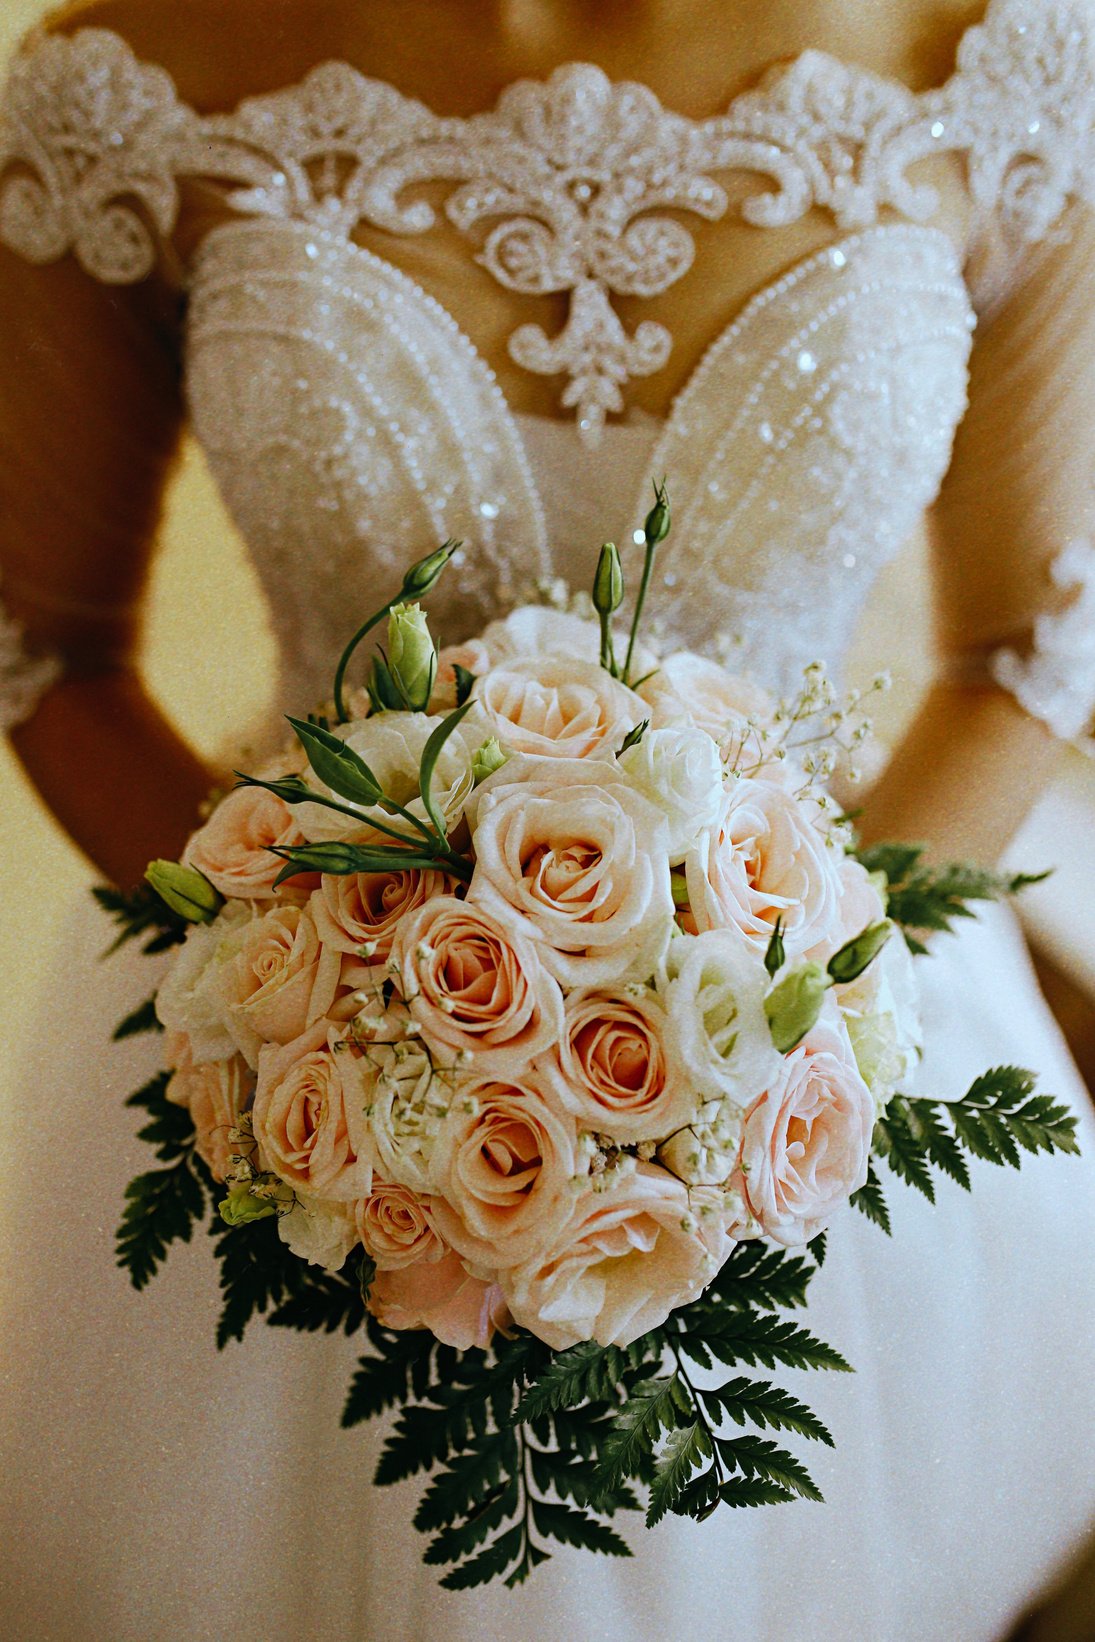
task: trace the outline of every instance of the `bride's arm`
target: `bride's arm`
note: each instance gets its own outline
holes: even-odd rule
[[[1034,619],[1075,605],[1076,591],[1054,585],[1050,567],[1071,541],[1095,537],[1095,229],[1087,207],[1075,207],[1068,241],[1029,252],[1022,285],[980,330],[973,352],[969,412],[958,433],[952,466],[932,519],[938,637],[942,656],[941,675],[865,806],[861,829],[868,841],[890,836],[926,840],[937,855],[994,862],[1051,779],[1062,755],[1062,742],[1051,728],[990,679],[989,659],[1001,646],[1029,652]],[[1078,697],[1095,703],[1095,634],[1086,655],[1071,662]],[[1089,559],[1095,575],[1095,545]]]
[[[120,883],[137,881],[149,857],[179,849],[211,777],[146,696],[133,663],[140,604],[166,474],[176,447],[181,421],[174,300],[156,281],[125,288],[97,285],[70,260],[35,268],[0,247],[0,549],[3,602],[24,627],[27,647],[59,656],[62,675],[11,737],[17,753],[56,817],[103,871]]]

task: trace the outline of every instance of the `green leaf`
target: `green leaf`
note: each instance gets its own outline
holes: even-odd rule
[[[437,806],[432,793],[432,781],[438,760],[445,745],[473,705],[472,700],[466,700],[463,705],[447,716],[434,730],[427,741],[422,753],[419,775],[420,794],[430,820],[436,830],[439,839],[445,840],[447,830],[444,818]]]
[[[710,1438],[704,1426],[698,1421],[671,1434],[658,1461],[655,1476],[650,1488],[650,1501],[646,1518],[647,1528],[655,1526],[678,1501],[692,1475],[713,1452]]]
[[[477,679],[476,675],[459,664],[454,664],[455,691],[457,707],[462,707],[469,699]]]
[[[969,1169],[957,1140],[932,1102],[925,1100],[909,1100],[907,1104],[912,1120],[910,1126],[918,1135],[930,1162],[947,1174],[966,1190],[970,1190]]]
[[[603,1475],[606,1486],[611,1487],[639,1473],[644,1457],[652,1455],[663,1432],[671,1430],[694,1417],[694,1407],[679,1374],[675,1372],[669,1376],[644,1382],[635,1387],[630,1399],[617,1414],[615,1427],[605,1443],[602,1458]]]
[[[477,1556],[444,1576],[439,1583],[446,1589],[461,1590],[477,1587],[502,1576],[522,1554],[524,1537],[522,1528],[519,1524],[501,1536]]]
[[[221,1263],[220,1282],[223,1304],[216,1335],[217,1349],[223,1349],[231,1339],[242,1339],[246,1326],[251,1319],[281,1305],[289,1295],[299,1293],[307,1283],[305,1263],[295,1256],[280,1239],[276,1216],[254,1221],[225,1231],[213,1226],[214,1236],[220,1231],[213,1251]]]
[[[631,748],[640,744],[650,726],[650,719],[644,719],[633,727],[626,735],[616,755],[618,759]]]
[[[571,1545],[608,1555],[627,1557],[631,1555],[630,1549],[618,1533],[586,1512],[565,1505],[534,1499],[531,1503],[532,1521],[538,1533],[559,1543]]]
[[[380,782],[365,761],[338,736],[316,724],[290,717],[289,721],[308,758],[316,777],[332,791],[358,805],[373,807],[382,801],[383,791]]]
[[[412,1396],[411,1374],[414,1366],[424,1360],[429,1362],[434,1346],[433,1337],[426,1331],[404,1331],[393,1333],[381,1330],[370,1317],[365,1322],[377,1355],[362,1357],[353,1378],[341,1419],[342,1427],[348,1428],[376,1416]]]
[[[872,1162],[868,1168],[868,1176],[866,1184],[850,1196],[850,1203],[863,1213],[883,1230],[887,1236],[891,1235],[891,1223],[888,1209],[879,1179]]]
[[[163,1028],[156,1014],[155,1005],[156,999],[154,994],[124,1018],[113,1031],[112,1038],[114,1042],[147,1032],[161,1032]]]
[[[800,1254],[769,1246],[758,1239],[738,1243],[705,1294],[705,1302],[770,1310],[801,1308],[806,1305],[806,1291],[817,1267]]]
[[[768,1382],[738,1377],[717,1388],[699,1392],[706,1407],[714,1417],[731,1419],[738,1425],[753,1424],[763,1428],[791,1430],[811,1440],[817,1440],[829,1447],[834,1446],[832,1437],[823,1423],[808,1407],[785,1390]]]
[[[923,864],[924,846],[884,844],[858,851],[858,859],[870,872],[884,872],[889,884],[887,916],[904,928],[911,950],[922,953],[927,949],[914,931],[952,931],[956,920],[976,916],[969,903],[1005,899],[1044,879],[1046,874],[1003,875],[969,863],[950,863],[937,868]]]
[[[167,906],[146,882],[129,891],[122,891],[110,886],[93,886],[92,894],[98,905],[118,926],[119,932],[104,956],[109,956],[130,941],[148,937],[140,950],[150,955],[167,949],[184,941],[188,925],[186,920]]]
[[[750,1479],[758,1478],[817,1502],[823,1502],[823,1497],[804,1466],[792,1455],[768,1439],[747,1435],[733,1438],[717,1438],[716,1443],[720,1458],[728,1466]]]
[[[143,1289],[167,1256],[169,1245],[177,1241],[190,1242],[194,1225],[202,1221],[206,1211],[206,1192],[187,1156],[170,1167],[138,1175],[126,1189],[126,1205],[116,1237],[116,1264],[128,1272],[134,1289]]]
[[[574,1406],[587,1399],[594,1401],[616,1400],[617,1388],[628,1370],[636,1370],[660,1356],[664,1337],[660,1331],[654,1331],[626,1348],[602,1347],[593,1342],[586,1342],[552,1355],[524,1396],[517,1411],[518,1418],[528,1423],[547,1413]]]
[[[380,845],[358,846],[336,841],[332,842],[273,848],[271,852],[288,863],[274,880],[277,884],[305,872],[337,876],[345,876],[361,873],[385,873],[393,871],[434,868],[438,863],[438,857],[432,853],[423,853],[420,840],[408,839],[409,847]],[[445,862],[452,870],[456,870],[452,863]]]
[[[931,1202],[935,1202],[935,1192],[923,1145],[911,1131],[901,1100],[895,1100],[887,1107],[886,1114],[877,1121],[875,1145],[898,1176],[919,1190]]]
[[[508,1483],[485,1494],[477,1493],[468,1502],[468,1515],[461,1521],[442,1528],[428,1545],[423,1555],[423,1561],[429,1565],[452,1563],[468,1555],[517,1512],[520,1506],[520,1490],[516,1477],[511,1477]],[[416,1526],[423,1527],[416,1517]]]
[[[301,1331],[334,1333],[341,1329],[349,1337],[363,1326],[365,1311],[358,1263],[351,1258],[339,1273],[329,1273],[309,1264],[304,1267],[303,1286],[267,1317],[268,1325]]]
[[[740,1363],[774,1368],[781,1364],[792,1368],[851,1372],[850,1366],[840,1354],[806,1330],[788,1321],[750,1311],[740,1311],[709,1317],[699,1335],[699,1342],[721,1361],[731,1366]],[[681,1334],[686,1349],[691,1356],[693,1331],[690,1326]]]
[[[764,1480],[739,1477],[733,1477],[723,1484],[719,1491],[719,1503],[732,1508],[752,1508],[790,1502],[796,1497],[794,1493]]]

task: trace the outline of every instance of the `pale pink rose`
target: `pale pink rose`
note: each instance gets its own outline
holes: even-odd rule
[[[568,657],[535,655],[527,659],[508,661],[482,677],[476,687],[474,721],[485,728],[485,735],[495,735],[508,752],[543,757],[614,759],[628,732],[649,715],[642,700],[595,662]]]
[[[764,691],[748,680],[735,676],[718,664],[686,650],[667,657],[653,674],[639,686],[638,692],[646,704],[653,728],[689,724],[705,731],[723,748],[741,739],[747,718],[764,719],[772,712],[772,702]]]
[[[166,1089],[167,1099],[187,1108],[196,1131],[195,1149],[210,1171],[216,1181],[223,1181],[228,1173],[231,1155],[239,1148],[230,1138],[238,1123],[240,1114],[246,1107],[254,1087],[254,1077],[240,1055],[227,1060],[187,1063],[174,1072]]]
[[[665,1011],[655,995],[644,990],[633,993],[606,989],[573,991],[567,999],[563,1033],[553,1053],[538,1063],[544,1079],[566,1109],[574,1113],[582,1126],[622,1143],[664,1138],[695,1116],[696,1096],[688,1080],[670,1077],[665,1046],[667,1024]]]
[[[691,933],[723,927],[736,929],[763,952],[779,918],[788,954],[796,955],[830,939],[840,929],[842,889],[837,852],[828,846],[810,808],[782,787],[764,779],[740,779],[728,787],[721,819],[688,854],[684,863],[690,915],[681,920]]]
[[[263,1042],[289,1043],[331,1010],[338,992],[342,966],[342,954],[321,944],[314,922],[307,911],[296,906],[275,907],[248,924],[235,957],[223,968],[221,980],[228,1027],[249,1064],[255,1067]]]
[[[500,1277],[515,1320],[558,1351],[591,1339],[602,1345],[625,1346],[665,1321],[671,1311],[697,1298],[719,1269],[731,1249],[723,1218],[705,1193],[691,1193],[673,1175],[655,1165],[640,1163],[633,1174],[604,1191],[583,1190],[567,1224],[529,1260]]]
[[[535,941],[501,922],[482,906],[441,895],[421,906],[401,923],[391,950],[391,966],[400,979],[406,1005],[431,1044],[459,1055],[463,1050],[475,1056],[476,1073],[519,1074],[532,1060],[558,1040],[562,1021],[562,994],[542,963]]]
[[[371,1193],[355,1205],[356,1223],[361,1243],[380,1271],[398,1270],[416,1263],[441,1261],[449,1251],[434,1229],[430,1212],[430,1199],[404,1185],[382,1179],[374,1173]]]
[[[820,943],[808,953],[809,957],[825,962],[842,946],[862,933],[866,928],[886,918],[885,902],[875,882],[861,863],[849,856],[845,856],[838,862],[838,874],[840,885],[839,921],[826,940]]]
[[[241,787],[228,794],[213,812],[208,821],[192,836],[184,854],[185,863],[203,873],[224,896],[252,899],[269,899],[278,894],[273,883],[285,863],[270,850],[302,844],[305,839],[291,808],[283,800],[261,788]]]
[[[784,1057],[779,1078],[746,1114],[739,1165],[741,1189],[764,1234],[787,1247],[806,1244],[825,1227],[835,1210],[866,1182],[875,1112],[874,1099],[858,1071],[848,1034],[833,1010],[823,1016],[801,1045]]]
[[[472,822],[476,869],[467,898],[535,940],[544,966],[566,987],[592,986],[647,979],[659,965],[671,934],[673,919],[666,821],[659,810],[599,761],[514,760],[480,789]]]
[[[369,1309],[383,1327],[395,1330],[427,1328],[442,1342],[459,1350],[486,1349],[496,1330],[505,1332],[512,1324],[500,1285],[471,1276],[457,1255],[451,1251],[435,1262],[426,1261],[399,1269],[378,1271],[371,1285],[367,1301]]]
[[[367,1194],[371,1180],[372,1155],[367,1126],[365,1078],[358,1057],[340,1042],[337,1029],[322,1019],[288,1045],[265,1044],[260,1054],[252,1118],[255,1138],[270,1169],[293,1188],[315,1198],[352,1201]]]
[[[479,678],[490,667],[490,657],[486,646],[480,639],[473,639],[463,644],[442,647],[438,654],[438,665],[434,688],[429,704],[430,714],[451,713],[457,706],[456,665]]]
[[[360,955],[367,963],[385,964],[401,920],[430,900],[451,893],[456,881],[438,869],[406,869],[381,873],[322,876],[319,889],[312,896],[309,909],[324,947],[349,954]]]
[[[536,656],[566,656],[586,661],[595,660],[599,657],[600,636],[598,623],[546,605],[525,605],[514,610],[507,616],[489,624],[480,637],[492,668],[504,665],[513,660]]]
[[[489,1273],[532,1257],[550,1241],[569,1215],[572,1202],[571,1182],[578,1170],[577,1127],[573,1116],[557,1111],[530,1076],[521,1082],[473,1081],[459,1089],[437,1134],[431,1166],[434,1223],[442,1237],[478,1271]]]

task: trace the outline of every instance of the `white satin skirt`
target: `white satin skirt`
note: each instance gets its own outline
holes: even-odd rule
[[[60,1013],[43,997],[43,1030],[17,1078],[24,1097],[0,1137],[0,1213],[6,1233],[0,1304],[0,1634],[24,1642],[221,1642],[234,1634],[279,1642],[657,1642],[695,1634],[716,1642],[992,1642],[1003,1634],[1095,1519],[1095,1130],[1089,1102],[1039,992],[1014,920],[997,908],[920,963],[929,1036],[922,1087],[953,1097],[986,1067],[1009,1060],[1038,1069],[1042,1086],[1072,1101],[1081,1117],[1082,1158],[1026,1157],[1021,1174],[975,1163],[972,1196],[943,1180],[935,1209],[896,1180],[889,1184],[893,1239],[849,1209],[830,1229],[828,1261],[812,1286],[809,1326],[845,1353],[857,1374],[786,1376],[833,1431],[836,1450],[800,1445],[827,1501],[717,1514],[704,1525],[672,1519],[650,1534],[631,1518],[629,1562],[562,1549],[521,1588],[446,1594],[419,1560],[423,1542],[410,1525],[418,1488],[371,1486],[380,1432],[339,1430],[339,1413],[358,1349],[353,1341],[254,1327],[243,1344],[214,1350],[217,1287],[206,1236],[174,1249],[164,1272],[139,1296],[113,1264],[113,1237],[127,1180],[151,1162],[122,1099],[156,1068],[154,1040],[108,1046],[109,1025],[150,991],[148,960],[95,963],[109,932],[91,908],[72,931],[69,972],[89,977]]]

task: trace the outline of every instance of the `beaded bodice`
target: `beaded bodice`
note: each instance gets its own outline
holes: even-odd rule
[[[315,690],[372,585],[446,535],[464,540],[460,567],[434,605],[447,635],[469,631],[535,579],[584,572],[600,536],[629,534],[645,512],[650,475],[668,475],[677,523],[662,565],[662,608],[672,637],[697,645],[736,641],[744,664],[776,686],[815,655],[836,663],[873,577],[937,495],[963,408],[975,311],[958,248],[930,222],[939,204],[916,164],[939,151],[963,155],[977,221],[991,220],[1013,247],[1046,236],[1071,197],[1090,195],[1095,80],[1085,0],[993,0],[983,24],[967,32],[952,80],[925,95],[810,51],[710,120],[689,120],[664,110],[650,91],[578,64],[509,88],[491,113],[448,119],[341,64],[321,65],[300,85],[210,117],[185,106],[164,71],[139,63],[119,36],[96,29],[42,41],[15,64],[0,133],[0,239],[40,262],[72,251],[95,278],[120,284],[147,276],[174,230],[182,178],[218,184],[233,217],[206,235],[187,270],[186,378],[194,428],[268,586],[292,690]],[[817,207],[831,214],[841,237],[767,287],[730,321],[661,422],[628,416],[628,383],[665,365],[673,338],[660,322],[624,326],[613,299],[664,293],[694,262],[691,222],[730,210],[729,179],[743,172],[763,181],[735,207],[757,228],[778,229]],[[556,377],[571,424],[514,415],[473,342],[420,286],[352,237],[360,223],[396,236],[431,232],[438,184],[444,213],[491,276],[516,294],[565,296],[567,317],[556,333],[522,322],[508,344],[519,368]]]

